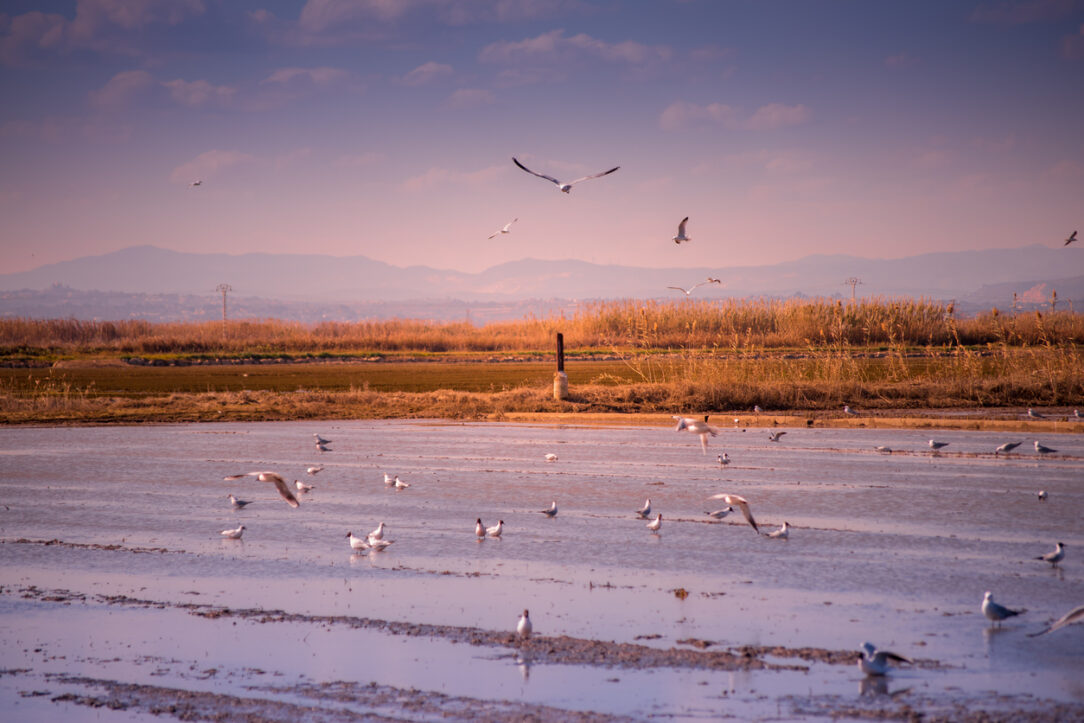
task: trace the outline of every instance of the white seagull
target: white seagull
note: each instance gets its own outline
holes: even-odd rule
[[[1026,610],[1013,610],[1003,606],[994,602],[992,592],[986,590],[981,607],[982,612],[986,618],[999,625],[1003,620],[1026,612]]]
[[[1070,611],[1045,629],[1037,633],[1030,634],[1030,637],[1034,637],[1048,633],[1066,626],[1072,624],[1084,622],[1084,604]]]
[[[844,405],[843,410],[842,410],[844,414],[857,417],[858,413],[850,408],[849,405]]]
[[[720,493],[710,497],[710,499],[721,499],[729,506],[737,506],[742,512],[746,520],[753,529],[759,534],[759,529],[753,517],[746,499],[737,495],[725,493]]]
[[[243,500],[237,498],[232,494],[228,494],[227,496],[230,501],[231,505],[234,509],[241,509],[247,505],[251,504],[251,501]]]
[[[395,542],[392,540],[387,540],[381,539],[379,540],[370,540],[369,542],[371,551],[379,552],[384,550]]]
[[[708,435],[714,436],[718,436],[718,430],[710,426],[707,421],[708,415],[705,416],[703,421],[694,421],[690,422],[688,418],[681,418],[675,430],[676,432],[686,431],[699,435],[703,454],[707,454],[707,441]]]
[[[687,289],[682,287],[672,286],[668,286],[667,288],[683,292],[686,296],[688,298],[695,289],[706,285],[717,284],[721,284],[721,280],[710,277],[705,281],[695,284]]]
[[[305,483],[299,480],[295,480],[295,485],[298,491],[302,493],[306,493],[310,491],[316,487],[310,484]]]
[[[533,171],[528,168],[521,163],[514,157],[512,158],[515,165],[532,175],[545,179],[555,184],[561,192],[568,194],[574,185],[581,182],[601,177],[613,173],[621,167],[615,167],[603,172],[579,178],[567,183],[563,183],[550,176]]]
[[[893,451],[889,446],[880,445],[875,447],[875,450],[883,454],[892,454]]]
[[[1061,560],[1065,558],[1065,550],[1063,542],[1057,542],[1055,550],[1035,558],[1037,559],[1049,563],[1055,568]]]
[[[998,446],[995,450],[995,457],[1001,453],[1006,453],[1010,452],[1014,449],[1022,444],[1022,442],[1008,442]]]
[[[352,531],[347,533],[346,537],[348,538],[351,549],[357,552],[363,552],[368,550],[369,546],[365,539],[353,535]]]
[[[486,529],[483,523],[480,518],[476,519],[475,533],[476,537],[480,540],[484,540],[486,533]]]
[[[519,637],[525,639],[530,637],[533,630],[533,626],[529,616],[529,612],[526,608],[519,619],[516,628],[516,632]]]
[[[487,240],[492,239],[499,235],[505,234],[509,234],[511,226],[519,219],[515,218],[500,229],[489,236]]]
[[[405,489],[410,487],[410,483],[404,482],[396,475],[393,482],[394,486],[397,490]]]
[[[642,519],[647,519],[650,514],[651,510],[651,502],[650,498],[647,498],[642,508],[636,511],[636,514]]]
[[[322,466],[312,466],[307,468],[306,473],[313,476],[322,471],[325,468]]]
[[[1028,418],[1033,419],[1045,419],[1046,415],[1036,412],[1032,408],[1028,408],[1026,413]]]
[[[383,539],[385,528],[386,527],[385,522],[381,521],[377,528],[368,534],[367,539],[371,545],[375,540],[379,540]]]
[[[259,481],[273,483],[281,496],[290,506],[295,508],[299,507],[299,502],[289,489],[285,481],[279,474],[269,471],[257,471],[240,474],[227,476],[223,480],[228,481],[236,480],[246,476],[255,476]]]
[[[867,642],[862,645],[861,656],[858,661],[858,666],[864,674],[874,676],[883,676],[887,674],[891,663],[899,662],[911,664],[911,660],[892,652],[878,649],[871,642]]]
[[[788,522],[784,521],[783,525],[779,529],[767,534],[767,537],[775,539],[781,539],[785,540],[789,539],[789,533],[790,527]]]
[[[192,182],[188,185],[189,188],[198,187],[202,185],[202,181],[203,180],[199,179]],[[1074,231],[1074,235],[1075,237],[1075,233]],[[1068,245],[1068,240],[1067,243]]]
[[[1044,502],[1048,499],[1048,494],[1045,490],[1041,490],[1037,493],[1037,497],[1040,502]]]
[[[720,509],[712,511],[705,511],[705,514],[717,520],[722,520],[733,511],[733,507],[727,506],[727,507]]]
[[[755,405],[753,411],[758,414],[763,413],[764,410],[758,405]]]
[[[662,514],[658,512],[656,519],[648,523],[647,527],[652,533],[656,533],[660,530],[662,521]]]
[[[672,238],[675,243],[680,245],[683,242],[687,242],[692,239],[686,235],[686,225],[690,217],[686,217],[679,223],[677,235]]]
[[[540,510],[540,512],[548,517],[552,518],[556,516],[558,511],[557,506],[555,501],[553,501],[549,509]]]
[[[1035,440],[1034,443],[1035,450],[1038,454],[1043,455],[1055,453],[1058,450],[1047,447],[1043,445],[1037,440]]]
[[[786,431],[780,431],[776,432],[770,431],[768,437],[770,442],[779,442],[781,437],[787,433]]]
[[[1066,246],[1077,240],[1077,230],[1074,230],[1066,239],[1063,245]]]
[[[319,452],[326,452],[331,451],[329,447],[327,447],[325,443],[316,442],[316,447]]]
[[[503,530],[503,520],[499,520],[497,525],[486,528],[486,535],[490,537],[499,538],[501,537]]]
[[[395,484],[395,480],[392,476],[387,473],[384,473],[384,481],[385,485],[391,486]]]
[[[241,539],[244,530],[246,529],[242,523],[238,528],[234,529],[222,530],[220,534],[225,539]]]
[[[553,453],[547,453],[544,458],[547,462],[555,462],[558,460],[558,456]]]
[[[330,444],[331,440],[323,438],[323,437],[316,433],[313,434],[316,445],[323,445]]]
[[[731,461],[728,454],[724,452],[724,454],[718,456],[717,458],[718,464],[722,467],[728,465]]]
[[[931,439],[927,442],[932,451],[936,452],[945,447],[951,443],[945,442],[941,442]]]

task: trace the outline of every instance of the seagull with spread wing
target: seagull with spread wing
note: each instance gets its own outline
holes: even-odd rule
[[[677,235],[672,238],[675,243],[680,245],[683,242],[687,242],[692,239],[686,235],[686,225],[690,217],[686,217],[679,223]]]
[[[1073,242],[1077,240],[1077,230],[1074,230],[1070,236],[1065,240],[1064,245],[1067,246]]]
[[[295,508],[299,507],[299,502],[290,490],[285,481],[279,474],[269,471],[256,471],[223,477],[225,481],[229,481],[239,479],[248,476],[255,476],[260,482],[269,482],[274,484],[280,495],[290,506]]]
[[[713,284],[721,284],[721,280],[716,278],[708,277],[706,281],[700,282],[687,289],[681,287],[669,286],[667,288],[683,292],[688,298],[697,287]]]
[[[509,234],[511,227],[518,220],[518,216],[505,225],[500,229],[489,236],[487,240],[492,239],[500,235],[505,234]]]
[[[514,157],[512,159],[517,166],[530,174],[547,180],[555,184],[561,192],[568,194],[574,185],[581,182],[601,177],[613,173],[621,167],[615,167],[603,172],[579,178],[568,183],[564,183],[550,176],[530,170]]]

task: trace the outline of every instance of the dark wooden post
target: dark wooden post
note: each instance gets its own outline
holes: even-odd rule
[[[556,334],[557,356],[557,370],[554,377],[554,399],[559,401],[568,399],[568,382],[567,375],[564,370],[564,351],[563,334],[559,332]]]

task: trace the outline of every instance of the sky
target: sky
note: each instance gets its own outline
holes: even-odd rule
[[[894,258],[930,252],[1059,244],[1084,221],[1084,0],[307,0],[5,0],[0,6],[0,273],[146,244],[187,252],[360,255],[402,266],[417,264],[469,272],[528,257],[651,267],[719,267],[772,264],[819,253]],[[513,166],[512,159],[564,181],[619,166],[612,175],[577,185],[569,195]],[[670,241],[687,215],[689,244]],[[515,218],[510,234],[486,238]]]

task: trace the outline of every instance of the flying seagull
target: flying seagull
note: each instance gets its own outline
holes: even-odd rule
[[[1064,241],[1064,246],[1067,246],[1073,242],[1077,240],[1077,230],[1074,230],[1070,236]]]
[[[678,224],[678,234],[671,239],[679,245],[683,242],[687,242],[692,239],[686,235],[686,225],[690,217],[686,217]]]
[[[202,185],[202,181],[203,180],[199,179],[194,181],[189,184],[188,188],[198,187]],[[1075,237],[1075,233],[1074,231],[1074,235]]]
[[[713,284],[722,284],[719,279],[708,277],[707,281],[700,282],[687,289],[675,286],[668,286],[667,288],[683,292],[688,298],[697,287]]]
[[[770,431],[769,434],[769,442],[779,442],[781,437],[787,433],[786,431],[780,431],[776,432]]]
[[[279,474],[269,471],[257,471],[246,473],[223,477],[225,481],[232,481],[247,476],[255,476],[259,481],[273,483],[281,496],[290,506],[295,508],[299,507],[299,502],[288,487],[285,481]]]
[[[504,234],[509,234],[511,226],[519,219],[515,218],[500,229],[489,236],[488,239],[492,239],[498,236]]]
[[[575,184],[607,175],[614,172],[620,168],[619,166],[603,172],[579,178],[567,183],[563,183],[550,176],[533,171],[528,168],[521,163],[514,156],[512,159],[517,166],[526,172],[554,183],[560,191],[567,194]]]
[[[984,598],[981,607],[982,612],[988,619],[997,624],[1006,619],[1026,612],[1025,610],[1013,610],[994,602],[992,592],[988,591],[984,593]]]
[[[1048,633],[1071,624],[1078,623],[1084,621],[1084,604],[1072,610],[1053,623],[1045,629],[1037,633],[1030,634],[1030,637],[1034,637]]]
[[[887,674],[890,662],[913,663],[910,659],[888,651],[877,649],[871,642],[865,642],[862,647],[861,656],[858,661],[858,665],[863,674],[874,676],[883,676]]]
[[[679,422],[674,431],[688,431],[694,434],[699,435],[702,448],[702,453],[707,454],[707,441],[708,435],[714,436],[718,436],[718,430],[710,426],[707,421],[708,416],[706,414],[703,421],[690,421],[689,418],[679,418]]]
[[[759,534],[759,530],[746,499],[737,495],[725,493],[721,493],[712,496],[710,499],[721,499],[729,506],[737,506],[742,512],[746,520],[753,529]]]

